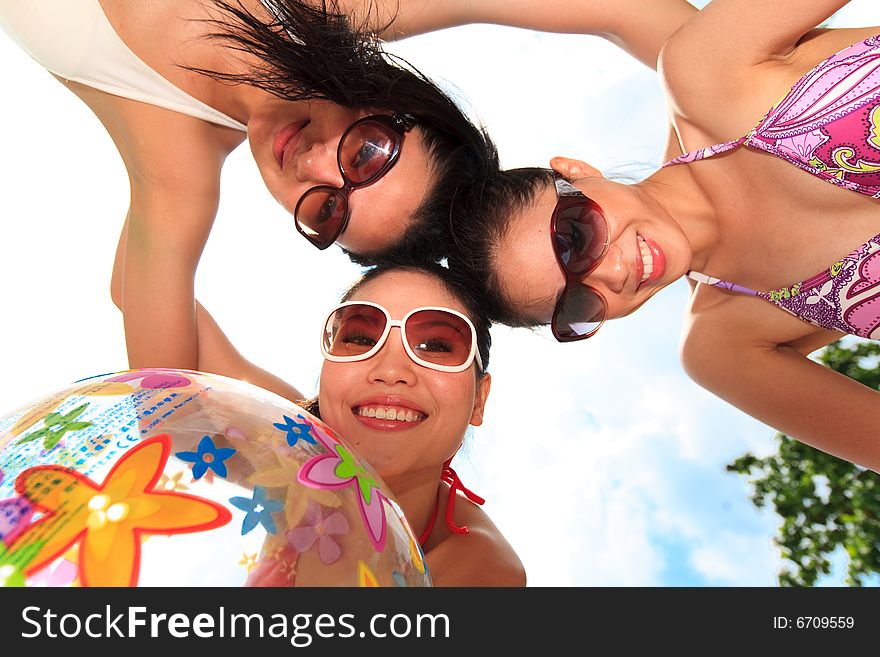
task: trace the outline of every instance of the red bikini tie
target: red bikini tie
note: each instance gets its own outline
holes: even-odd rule
[[[478,505],[483,505],[485,500],[464,486],[456,472],[450,465],[453,457],[450,457],[444,464],[440,480],[450,485],[450,489],[447,503],[445,516],[447,527],[453,532],[459,534],[467,534],[469,530],[466,526],[458,527],[453,520],[453,515],[456,496],[456,491],[460,490],[470,501]],[[419,538],[419,544],[423,547],[434,527],[439,509],[439,498],[440,488],[438,485],[437,497],[432,515],[426,528]]]

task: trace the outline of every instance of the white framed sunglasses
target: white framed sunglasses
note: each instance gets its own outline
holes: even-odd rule
[[[441,307],[422,307],[411,309],[401,320],[392,319],[388,310],[376,303],[361,301],[351,301],[340,304],[330,312],[324,324],[321,339],[321,350],[325,359],[334,362],[351,362],[365,360],[378,353],[387,340],[392,327],[398,327],[406,354],[416,363],[427,368],[444,372],[461,372],[469,368],[475,359],[481,371],[482,363],[477,349],[476,330],[471,320],[458,311]]]

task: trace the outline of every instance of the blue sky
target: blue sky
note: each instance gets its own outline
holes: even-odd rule
[[[692,384],[680,367],[676,353],[687,286],[683,281],[663,291],[635,316],[615,321],[585,343],[560,346],[523,330],[493,328],[492,387],[485,425],[475,430],[457,464],[465,484],[488,499],[486,510],[519,553],[533,585],[707,585],[718,586],[773,585],[780,561],[772,540],[777,520],[751,506],[746,480],[724,472],[725,465],[748,449],[763,453],[773,449],[772,431]],[[0,316],[0,415],[79,378],[126,368],[121,318],[108,297],[115,244],[127,207],[127,180],[119,156],[97,120],[83,105],[0,33],[0,53],[8,88],[19,94],[0,108],[6,130],[0,167],[3,193],[0,197],[0,274],[6,311]],[[543,165],[553,155],[576,155],[607,171],[645,174],[658,165],[665,137],[663,98],[654,73],[598,38],[545,34],[488,26],[471,26],[416,38],[392,47],[427,73],[448,81],[491,131],[506,166]],[[324,313],[359,272],[336,250],[318,253],[296,235],[289,217],[267,194],[245,146],[233,154],[225,168],[220,212],[197,276],[197,294],[246,356],[305,390],[314,390],[320,365],[317,330]],[[841,14],[838,24],[880,24],[880,10],[872,0],[856,0]]]

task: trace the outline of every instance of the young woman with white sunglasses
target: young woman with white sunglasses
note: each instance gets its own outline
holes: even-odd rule
[[[321,335],[321,348],[325,358],[320,377],[318,396],[309,400],[293,399],[320,418],[377,471],[393,493],[420,542],[435,586],[524,586],[526,576],[518,556],[481,507],[484,500],[464,486],[449,463],[464,442],[468,427],[481,425],[491,382],[488,366],[490,345],[489,322],[468,286],[453,273],[438,265],[415,265],[381,266],[368,271],[342,298],[342,302],[327,315]],[[241,378],[248,379],[248,369],[253,367],[232,350],[219,367],[206,363],[214,371],[224,374],[223,368],[231,366]]]

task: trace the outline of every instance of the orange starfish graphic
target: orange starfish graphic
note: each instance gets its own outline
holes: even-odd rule
[[[15,482],[16,491],[34,503],[44,515],[24,531],[13,544],[11,552],[27,549],[37,543],[42,543],[38,553],[26,570],[27,576],[37,572],[75,544],[79,544],[79,577],[83,586],[135,586],[138,580],[142,534],[168,535],[204,531],[225,525],[232,519],[229,510],[211,501],[182,493],[156,490],[172,445],[170,435],[164,434],[143,441],[120,458],[100,485],[81,474],[61,466],[37,466],[24,471]]]

